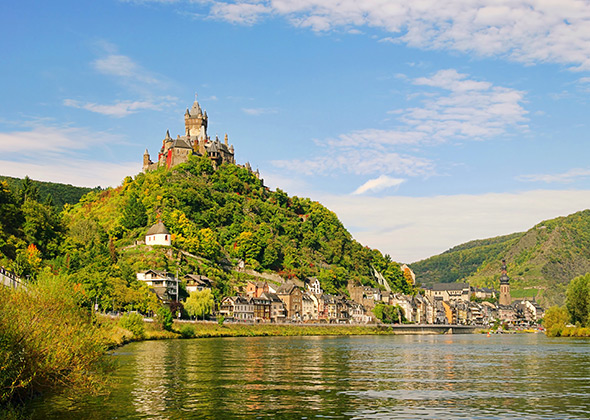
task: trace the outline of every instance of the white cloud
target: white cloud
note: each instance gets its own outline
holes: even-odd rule
[[[471,240],[486,238],[528,230],[540,221],[573,213],[590,207],[590,191],[553,191],[540,190],[511,194],[456,195],[428,197],[409,197],[391,196],[382,198],[366,196],[321,196],[322,203],[336,213],[355,238],[363,244],[390,254],[394,260],[405,262],[413,262],[442,252],[454,246]]]
[[[0,166],[2,175],[24,178],[26,176],[36,180],[69,184],[77,186],[91,187],[102,186],[100,187],[118,186],[126,176],[133,176],[141,171],[141,165],[139,161],[114,163],[81,159],[44,159],[36,161],[20,162],[0,160]]]
[[[127,80],[136,81],[147,84],[152,85],[161,83],[161,80],[150,72],[143,68],[129,57],[121,54],[110,54],[105,57],[97,59],[92,63],[95,70],[103,74],[116,77]]]
[[[517,178],[518,180],[528,182],[562,183],[571,183],[578,179],[590,177],[590,169],[580,168],[574,168],[563,173],[555,174],[538,174],[522,175]]]
[[[542,0],[448,0],[442,6],[438,0],[401,0],[397,1],[369,0],[257,0],[248,1],[232,0],[187,1],[191,8],[196,4],[209,10],[210,17],[234,23],[251,25],[268,16],[283,16],[295,26],[309,28],[315,31],[328,31],[338,29],[354,31],[364,27],[374,27],[389,33],[382,41],[404,43],[416,48],[457,51],[467,54],[473,53],[483,56],[499,56],[528,64],[546,62],[565,64],[576,70],[590,70],[590,2],[577,0],[562,0],[558,1]]]
[[[238,2],[234,3],[218,2],[212,2],[211,11],[211,17],[214,18],[227,21],[235,24],[252,25],[256,23],[265,15],[271,12],[272,8],[258,2]]]
[[[273,108],[242,108],[242,110],[245,114],[254,116],[258,116],[268,114],[274,114],[278,113],[278,110]]]
[[[4,133],[0,133],[0,152],[3,156],[12,155],[16,158],[23,157],[39,158],[46,154],[60,154],[64,153],[69,154],[101,144],[109,144],[121,141],[122,137],[103,132],[97,132],[75,127],[66,127],[36,126],[28,131],[19,131]]]
[[[271,163],[276,167],[307,175],[322,174],[333,174],[337,171],[362,175],[370,175],[376,173],[397,173],[409,176],[428,176],[433,174],[434,168],[430,160],[408,155],[404,155],[392,152],[381,152],[373,150],[347,150],[341,151],[331,150],[325,152],[325,156],[306,160],[276,160]]]
[[[527,112],[522,105],[524,101],[524,92],[495,85],[488,82],[475,80],[452,69],[438,71],[429,77],[416,78],[412,83],[425,89],[421,106],[393,111],[397,117],[397,126],[390,129],[374,129],[356,130],[322,142],[325,149],[319,154],[323,157],[306,160],[272,162],[275,166],[295,170],[310,175],[339,170],[357,174],[402,174],[406,176],[429,176],[435,173],[434,161],[413,155],[399,152],[403,146],[415,148],[423,145],[472,140],[488,140],[498,136],[508,136],[513,130],[526,131]]]
[[[381,175],[380,177],[370,180],[361,185],[351,194],[355,195],[359,195],[363,194],[367,192],[377,192],[394,187],[398,187],[406,180],[397,178],[392,178],[386,175]]]
[[[166,105],[163,103],[157,103],[153,101],[118,101],[110,105],[98,104],[89,102],[85,103],[71,99],[66,99],[62,102],[67,106],[86,110],[104,115],[111,116],[119,118],[124,117],[142,110],[160,110]]]
[[[121,136],[74,127],[56,127],[44,125],[35,127],[28,131],[19,131],[4,133],[0,133],[0,174],[5,175],[19,177],[29,176],[35,179],[47,181],[66,183],[81,186],[117,186],[125,176],[137,174],[141,169],[141,161],[114,163],[98,159],[96,151],[107,149],[112,145],[120,146],[124,140]]]

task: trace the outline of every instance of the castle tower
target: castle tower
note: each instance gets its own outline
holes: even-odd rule
[[[188,108],[185,113],[185,133],[187,137],[187,140],[196,140],[194,139],[202,140],[206,139],[207,135],[207,129],[208,121],[207,112],[203,113],[203,112],[197,100],[195,94],[195,100],[189,112]]]
[[[502,261],[502,269],[500,279],[500,290],[499,305],[504,306],[509,306],[511,303],[510,287],[509,282],[509,278],[507,275],[507,268],[505,258]]]

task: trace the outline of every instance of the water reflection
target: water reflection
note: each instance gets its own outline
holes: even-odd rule
[[[467,335],[460,336],[285,337],[184,340],[137,343],[124,347],[117,357],[122,364],[116,375],[118,382],[111,396],[68,404],[58,398],[37,403],[34,418],[76,419],[81,418],[143,419],[242,418],[369,418],[450,419],[454,418],[499,419],[531,418],[544,419],[569,419],[586,417],[590,407],[590,341],[549,339],[541,335],[503,336],[491,337]]]

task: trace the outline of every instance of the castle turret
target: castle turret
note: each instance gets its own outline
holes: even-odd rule
[[[143,171],[145,172],[148,170],[149,166],[152,162],[151,162],[149,153],[147,147],[146,149],[143,156]]]

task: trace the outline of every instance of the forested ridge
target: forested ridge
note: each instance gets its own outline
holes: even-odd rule
[[[52,204],[60,210],[66,204],[76,204],[82,196],[93,190],[101,190],[99,186],[93,188],[73,186],[74,185],[33,180],[27,177],[23,179],[5,176],[0,176],[0,181],[6,181],[11,190],[16,191],[24,190],[23,184],[31,184],[37,190],[39,201]]]
[[[420,282],[427,284],[439,281],[443,282],[466,281],[475,286],[498,287],[500,272],[500,259],[506,258],[513,297],[535,297],[546,305],[564,303],[567,285],[573,278],[590,272],[590,210],[584,210],[565,217],[560,217],[542,222],[525,232],[470,242],[453,248],[442,254],[423,260],[412,265]]]

